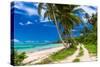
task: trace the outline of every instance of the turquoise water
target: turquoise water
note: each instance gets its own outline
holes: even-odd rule
[[[39,44],[33,43],[14,43],[12,47],[14,47],[14,49],[15,49],[19,52],[31,52],[43,50],[56,47],[62,46],[62,44],[49,44],[37,43]]]

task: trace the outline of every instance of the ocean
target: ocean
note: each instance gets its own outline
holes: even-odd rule
[[[10,46],[14,48],[13,49],[17,50],[19,52],[33,52],[47,49],[61,46],[64,44],[51,44],[39,43],[14,43]]]

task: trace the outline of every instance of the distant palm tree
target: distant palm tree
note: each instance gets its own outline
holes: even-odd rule
[[[75,5],[74,6],[72,5],[73,6],[69,5],[53,4],[48,4],[50,3],[46,4],[40,3],[38,7],[38,12],[41,16],[41,12],[43,8],[46,12],[44,14],[44,18],[48,17],[49,20],[53,20],[53,21],[56,26],[58,33],[60,39],[65,47],[67,47],[67,46],[62,37],[62,34],[70,34],[70,30],[72,29],[74,25],[80,23],[81,22],[80,18],[76,15],[75,16],[74,9],[74,8],[78,6]],[[63,28],[63,29],[59,27],[59,23]]]
[[[85,17],[88,21],[88,23],[89,23],[94,27],[90,30],[89,31],[88,26],[84,25],[84,29],[80,32],[84,35],[80,38],[81,42],[86,43],[84,44],[90,43],[91,40],[91,43],[95,44],[96,46],[97,42],[97,12],[96,14],[92,14],[92,16],[89,16],[88,12],[87,14],[86,12]]]
[[[92,14],[92,16],[90,20],[90,23],[94,26],[94,30],[97,30],[97,12],[96,14]]]
[[[92,24],[93,26],[93,30],[95,30],[96,32],[97,28],[97,12],[96,14],[92,14],[92,16],[88,16],[90,15],[86,13],[85,16],[88,21],[88,23]]]

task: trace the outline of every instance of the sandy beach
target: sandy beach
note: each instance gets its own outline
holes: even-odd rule
[[[28,56],[26,59],[24,59],[22,63],[24,63],[24,64],[32,62],[33,64],[47,57],[51,54],[60,50],[64,48],[64,46],[60,46],[60,47],[51,48],[39,51],[35,52],[30,52],[25,54]]]

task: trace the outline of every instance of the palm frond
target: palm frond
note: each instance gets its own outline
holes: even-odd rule
[[[82,22],[81,18],[73,13],[69,13],[69,15],[68,15],[72,20],[74,23],[78,24]]]

